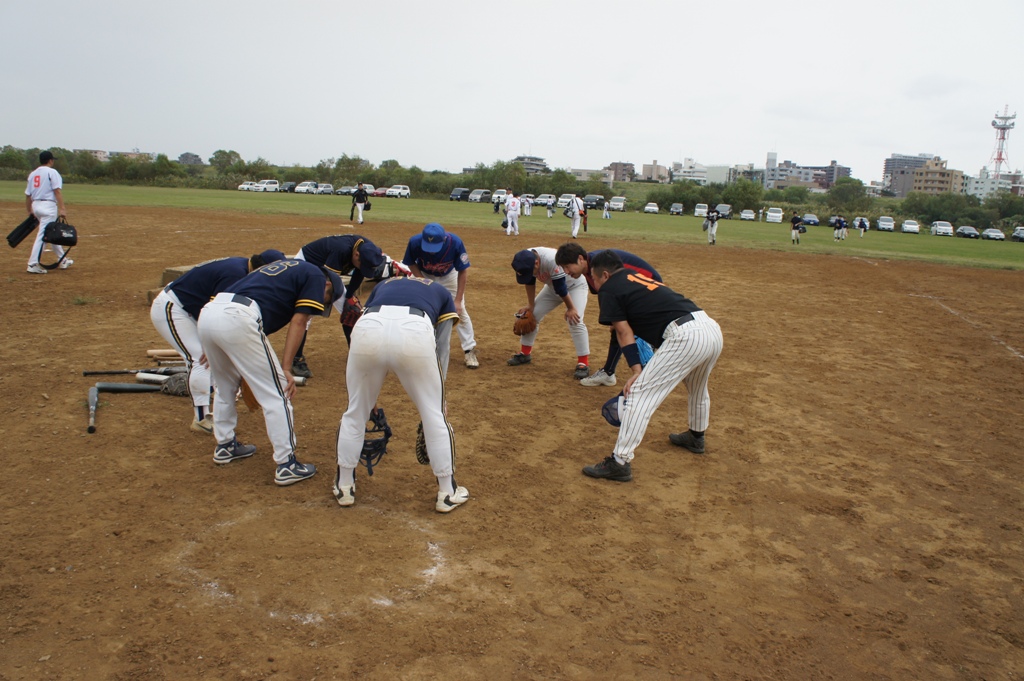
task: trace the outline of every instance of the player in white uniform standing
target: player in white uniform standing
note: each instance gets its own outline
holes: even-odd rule
[[[588,288],[584,278],[572,279],[555,262],[556,249],[540,247],[518,251],[514,257],[512,266],[516,273],[516,281],[526,288],[527,306],[519,309],[520,314],[528,310],[532,312],[538,324],[537,329],[520,337],[521,349],[506,362],[512,367],[530,363],[532,359],[532,351],[541,321],[562,302],[566,305],[565,317],[577,354],[577,361],[573,376],[578,380],[589,376],[589,337],[587,327],[583,320],[588,298]],[[537,295],[536,288],[537,279],[544,283],[543,289]]]
[[[590,263],[590,270],[598,293],[600,309],[599,324],[613,327],[624,355],[632,371],[623,391],[625,399],[617,415],[622,424],[612,454],[597,464],[585,467],[582,472],[587,476],[625,482],[632,479],[631,462],[655,411],[678,384],[684,382],[688,391],[688,431],[669,435],[671,443],[702,455],[705,450],[704,433],[709,423],[710,398],[707,387],[710,373],[722,351],[723,339],[719,325],[691,301],[657,281],[625,268],[619,256],[610,249],[595,255]],[[642,338],[656,349],[644,367],[636,341],[637,337]]]
[[[519,228],[518,221],[521,209],[521,201],[518,193],[512,192],[506,200],[505,206],[506,210],[506,218],[508,225],[506,231],[506,235],[519,236]]]
[[[27,212],[35,216],[39,222],[36,238],[29,256],[27,272],[35,274],[46,274],[47,270],[40,266],[39,261],[45,244],[42,239],[46,225],[62,217],[67,218],[62,192],[62,177],[54,168],[55,156],[48,150],[40,153],[39,157],[41,165],[28,176],[27,187],[25,192]],[[50,244],[58,258],[63,258],[64,250],[60,245]],[[65,259],[61,262],[60,269],[66,269],[72,265],[74,261],[70,259]]]
[[[469,256],[461,239],[457,235],[447,232],[439,223],[428,223],[420,234],[409,239],[403,262],[415,276],[438,282],[452,295],[459,318],[457,329],[467,368],[474,369],[480,367],[476,351],[476,342],[471,319],[465,306],[465,293],[468,270],[470,266]]]
[[[444,374],[447,368],[451,328],[458,318],[452,297],[442,285],[426,279],[398,277],[386,280],[376,286],[367,301],[367,306],[353,329],[346,371],[349,402],[340,424],[337,442],[338,467],[333,492],[338,504],[345,507],[355,503],[355,469],[360,459],[366,432],[365,427],[388,372],[393,371],[416,406],[421,418],[429,462],[439,485],[434,509],[445,514],[469,499],[468,490],[455,482],[455,438],[445,414]]]
[[[582,197],[578,193],[569,201],[569,207],[571,208],[572,232],[572,238],[577,238],[582,219],[585,212],[585,208]]]
[[[521,197],[522,208],[522,212],[523,216],[532,216],[532,210],[533,200],[528,197]]]

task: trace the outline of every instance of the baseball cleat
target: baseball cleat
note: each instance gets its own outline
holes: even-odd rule
[[[190,427],[192,431],[205,434],[213,434],[213,419],[212,414],[207,414],[202,421],[195,419],[193,420]]]
[[[280,486],[286,486],[291,485],[314,476],[316,472],[316,467],[312,464],[302,464],[293,456],[287,463],[278,465],[275,474],[275,483]]]
[[[613,456],[608,456],[602,461],[594,465],[585,467],[581,470],[585,475],[595,478],[612,480],[622,482],[627,482],[632,480],[631,466],[629,463],[623,464],[618,463]]]
[[[291,372],[293,376],[305,378],[312,378],[312,374],[308,367],[304,358],[295,358],[293,361]]]
[[[74,264],[74,260],[72,259],[65,259],[61,264],[59,268],[63,270],[67,269]]]
[[[615,386],[617,382],[615,374],[607,374],[604,369],[597,370],[597,372],[590,376],[580,380],[580,384],[587,387],[604,386]]]
[[[27,271],[28,273],[39,274],[46,274],[47,270],[37,264],[32,265],[28,266]]]
[[[216,464],[226,464],[236,460],[250,457],[256,452],[256,446],[252,445],[245,445],[234,439],[232,441],[217,445],[213,459]]]
[[[465,364],[467,368],[475,369],[479,367],[479,362],[477,354],[475,348],[465,352]]]
[[[338,469],[333,487],[333,494],[339,505],[343,507],[352,506],[355,501],[355,489],[354,485],[342,489],[339,487],[340,471],[340,466]]]
[[[529,364],[532,360],[532,355],[529,355],[521,353],[517,353],[507,360],[507,364],[511,366],[516,366],[520,365]]]
[[[574,379],[581,380],[589,376],[589,367],[585,364],[580,363],[576,365],[574,373]]]
[[[468,500],[469,496],[468,490],[464,487],[458,486],[453,493],[438,491],[435,508],[437,512],[447,513]]]
[[[669,435],[669,439],[671,443],[677,446],[682,447],[696,454],[703,454],[705,450],[704,436],[695,437],[690,431],[685,431],[681,433],[674,433]]]

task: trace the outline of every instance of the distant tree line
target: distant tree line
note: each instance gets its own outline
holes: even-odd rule
[[[205,165],[197,154],[185,152],[174,162],[165,155],[135,158],[119,155],[102,162],[88,152],[51,148],[57,158],[55,166],[68,183],[123,184],[234,190],[245,180],[276,179],[282,182],[318,181],[339,187],[364,182],[378,187],[399,184],[408,185],[415,196],[447,197],[453,188],[510,188],[520,193],[560,195],[566,193],[598,194],[608,196],[614,192],[596,175],[583,182],[562,168],[545,175],[527,175],[522,164],[499,160],[490,165],[479,163],[469,172],[425,171],[416,166],[405,167],[392,158],[375,165],[362,157],[346,155],[324,159],[314,166],[276,166],[261,157],[246,162],[236,150],[216,150]],[[940,219],[960,224],[1007,229],[1024,223],[1024,198],[1004,192],[982,201],[973,196],[958,194],[929,195],[911,192],[904,200],[869,197],[861,180],[841,177],[826,194],[811,193],[806,187],[766,190],[760,184],[743,178],[734,183],[701,185],[691,181],[668,184],[651,184],[644,199],[666,209],[673,203],[682,203],[688,212],[698,203],[732,205],[735,213],[775,206],[802,213],[807,212],[866,216],[874,222],[881,215],[916,219],[925,224]],[[0,180],[23,180],[38,164],[39,148],[21,149],[8,145],[0,149]]]

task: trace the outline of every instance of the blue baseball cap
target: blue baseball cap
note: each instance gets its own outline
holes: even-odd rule
[[[325,267],[320,267],[321,270],[332,284],[333,291],[331,304],[326,306],[322,316],[329,317],[331,309],[338,300],[344,296],[345,292],[345,287],[337,273]]]
[[[530,284],[535,283],[536,279],[534,275],[534,271],[536,260],[536,254],[527,248],[516,253],[512,262],[512,267],[516,273],[517,284]]]
[[[621,426],[621,420],[624,410],[625,399],[624,394],[621,390],[620,393],[606,401],[602,406],[601,411],[602,415],[609,424],[617,428]]]
[[[262,261],[264,265],[286,259],[284,253],[275,249],[268,249],[257,255]]]
[[[384,261],[382,250],[372,242],[364,239],[357,249],[361,260],[359,269],[365,277],[372,277],[374,272],[379,268]]]
[[[446,238],[446,232],[442,225],[435,223],[428,223],[422,231],[421,248],[425,253],[438,253],[444,246]]]

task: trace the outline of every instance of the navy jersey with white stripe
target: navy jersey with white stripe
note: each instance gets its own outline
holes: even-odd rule
[[[337,235],[320,238],[302,247],[302,255],[305,260],[319,267],[326,267],[341,275],[352,275],[346,290],[346,298],[350,297],[358,291],[365,278],[373,278],[375,273],[375,267],[368,266],[364,263],[359,270],[352,272],[355,268],[352,258],[353,250],[363,242],[369,241],[362,236],[354,234],[350,235]]]
[[[254,271],[225,290],[251,299],[259,305],[265,333],[269,335],[281,329],[290,322],[295,313],[322,315],[325,309],[324,300],[326,276],[319,267],[306,261],[296,260],[283,260],[268,264]]]
[[[367,307],[384,305],[413,307],[424,311],[435,327],[442,322],[450,320],[457,323],[459,318],[451,295],[443,285],[427,279],[399,277],[388,279],[376,285],[366,303]]]
[[[184,309],[193,319],[197,319],[204,305],[220,292],[225,291],[227,287],[249,274],[249,257],[229,257],[199,264],[166,286],[167,290],[173,291]]]

